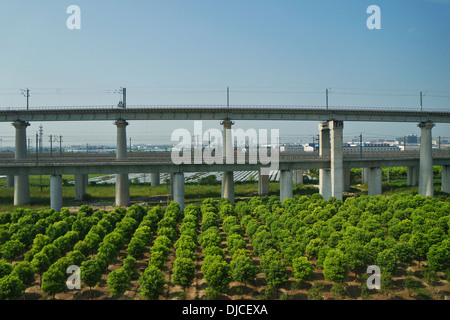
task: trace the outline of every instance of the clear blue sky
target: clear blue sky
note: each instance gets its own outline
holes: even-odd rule
[[[186,0],[124,1],[0,0],[0,107],[25,107],[26,100],[19,90],[28,87],[31,91],[30,106],[114,105],[121,97],[113,92],[123,86],[128,89],[127,105],[226,104],[226,86],[231,90],[231,104],[309,105],[320,106],[325,105],[325,88],[332,87],[329,99],[330,106],[419,107],[419,91],[425,91],[424,108],[450,108],[450,0],[349,0],[343,1],[319,0]],[[110,122],[96,123],[48,123],[43,123],[45,135],[63,135],[66,144],[102,143],[115,144],[115,128]],[[169,142],[171,131],[179,127],[192,128],[191,122],[131,122],[127,132],[134,142]],[[367,136],[392,137],[421,132],[414,124],[345,123],[344,135],[349,138],[361,132]],[[279,128],[282,136],[292,138],[296,136],[308,142],[317,131],[317,122],[252,122],[235,124],[244,128]],[[67,30],[67,7],[73,3],[81,8],[81,30]],[[368,30],[366,8],[373,3],[381,8],[381,30]],[[4,123],[0,125],[0,137],[4,145],[13,144],[14,129],[10,124]],[[450,137],[450,125],[436,125],[432,134]],[[32,139],[40,123],[32,123],[28,130]],[[219,127],[218,123],[207,122],[204,127]]]

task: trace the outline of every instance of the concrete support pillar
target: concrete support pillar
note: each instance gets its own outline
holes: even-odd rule
[[[382,193],[382,169],[380,168],[368,168],[368,195],[370,196],[381,195]]]
[[[122,206],[124,207],[130,205],[129,186],[128,174],[116,174],[116,192],[115,196],[116,202],[116,206]]]
[[[222,175],[222,198],[225,198],[229,200],[231,204],[234,204],[234,184],[233,173],[232,171],[230,172],[223,172]]]
[[[293,170],[293,183],[296,184],[304,184],[303,179],[304,170]]]
[[[343,184],[343,121],[330,121],[329,123],[331,134],[331,173],[331,195],[337,199],[342,200]]]
[[[184,177],[184,173],[180,172],[178,172],[173,174],[173,201],[174,201],[179,204],[181,210],[183,211],[184,209],[185,204],[184,199],[184,181],[185,183]]]
[[[344,192],[348,192],[350,191],[351,179],[351,169],[349,168],[345,168],[343,172],[344,172],[343,189]]]
[[[331,154],[330,147],[330,130],[328,122],[319,123],[319,155],[326,158],[329,158]],[[319,192],[325,200],[328,200],[331,195],[331,173],[330,169],[319,169]]]
[[[269,192],[269,175],[263,175],[261,172],[261,170],[259,170],[258,185],[258,195],[267,195]]]
[[[85,198],[86,192],[85,176],[87,176],[88,175],[80,174],[76,174],[74,175],[75,185],[75,200],[82,200]]]
[[[85,188],[86,187],[89,185],[89,176],[90,175],[86,174],[81,175],[83,176]]]
[[[14,187],[14,176],[12,175],[7,175],[6,178],[6,187],[11,188],[9,187]]]
[[[223,163],[234,164],[234,145],[232,140],[231,127],[234,123],[232,121],[227,119],[222,122],[223,128]],[[233,172],[222,172],[222,191],[221,198],[227,198],[233,205],[234,201],[234,187]]]
[[[368,183],[368,169],[370,168],[362,168],[361,171],[361,184],[364,184]]]
[[[419,167],[407,167],[407,186],[418,186],[419,182]]]
[[[14,205],[17,206],[24,205],[30,203],[30,197],[29,180],[29,176],[27,175],[21,175],[19,176],[15,176],[14,179]]]
[[[154,172],[152,173],[151,174],[151,184],[152,188],[154,186],[159,186],[160,184],[160,173],[158,172]]]
[[[174,173],[170,173],[170,194],[172,201],[174,198]]]
[[[50,207],[56,211],[60,212],[63,204],[62,187],[62,176],[60,175],[51,175],[50,178]]]
[[[443,192],[450,193],[450,166],[446,165],[448,166],[442,166],[441,181],[441,191]]]
[[[223,126],[223,155],[224,163],[233,164],[234,162],[234,144],[232,138],[231,126],[235,123],[228,119],[221,122]]]
[[[290,170],[281,170],[280,173],[280,201],[282,202],[287,198],[292,198],[293,196],[293,178],[292,171]]]
[[[115,196],[116,202],[116,206],[128,206],[130,202],[129,186],[128,173],[124,173],[122,174],[116,174],[116,192]],[[119,160],[123,160],[127,159],[127,150],[126,131],[126,127],[128,124],[125,120],[120,119],[115,122],[117,129],[117,136],[116,159]]]
[[[22,160],[27,158],[27,146],[26,129],[30,124],[25,121],[18,120],[13,123],[13,125],[15,128],[15,160]],[[24,205],[29,203],[30,201],[29,179],[28,175],[14,176],[14,205]]]
[[[421,129],[420,156],[419,183],[419,195],[434,197],[433,172],[432,145],[432,135],[431,130],[435,125],[431,122],[422,122],[417,126]]]

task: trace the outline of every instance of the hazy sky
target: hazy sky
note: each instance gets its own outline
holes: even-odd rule
[[[351,106],[404,108],[419,108],[419,91],[426,91],[423,101],[424,109],[450,109],[450,0],[349,0],[345,1],[327,0],[154,0],[107,0],[86,1],[78,0],[0,0],[0,107],[25,107],[27,101],[19,89],[31,88],[30,107],[61,106],[116,105],[121,98],[117,91],[121,87],[127,87],[127,105],[226,105],[226,88],[230,87],[230,105],[325,105],[325,88],[332,88],[329,98],[330,106]],[[93,143],[115,144],[115,128],[111,121],[103,122],[43,123],[46,142],[50,134],[63,136],[64,144]],[[141,122],[131,121],[127,133],[134,143],[170,142],[171,132],[177,128],[193,128],[192,122]],[[355,123],[345,122],[344,139],[362,134],[368,137],[392,138],[420,131],[416,124],[388,123]],[[279,128],[282,138],[310,141],[317,132],[317,122],[237,122],[236,126],[244,128]],[[81,30],[69,30],[66,25],[68,6],[75,4],[81,8]],[[370,15],[366,11],[371,4],[381,8],[381,30],[369,30],[365,24]],[[0,123],[0,137],[4,146],[14,144],[14,128],[8,123]],[[450,125],[437,124],[432,135],[450,137]],[[32,123],[27,132],[33,139],[40,123]],[[219,127],[219,122],[206,122],[204,128]]]

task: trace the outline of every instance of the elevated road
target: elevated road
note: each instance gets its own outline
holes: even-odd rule
[[[14,186],[14,205],[22,205],[30,202],[28,175],[51,175],[51,199],[57,199],[52,207],[58,209],[62,200],[61,174],[73,174],[81,181],[85,179],[87,174],[116,174],[116,205],[120,206],[129,204],[129,190],[128,173],[152,173],[155,177],[161,172],[173,173],[174,199],[184,203],[184,172],[195,172],[222,171],[222,197],[234,202],[233,171],[259,170],[263,167],[281,171],[280,201],[292,196],[292,171],[298,169],[322,169],[320,185],[321,193],[326,200],[331,196],[342,200],[342,193],[349,170],[354,167],[367,168],[369,177],[369,195],[381,194],[382,167],[399,166],[408,166],[414,172],[409,175],[419,178],[419,195],[434,196],[433,179],[433,165],[442,165],[442,190],[448,193],[450,189],[450,157],[445,154],[432,153],[432,128],[438,123],[450,123],[450,110],[432,110],[348,107],[270,106],[129,106],[125,109],[114,106],[93,106],[91,107],[34,107],[29,109],[11,108],[0,109],[0,122],[10,122],[15,128],[15,157],[0,162],[0,174],[8,174],[7,185]],[[319,121],[320,155],[284,155],[280,157],[260,159],[249,158],[245,161],[234,161],[234,164],[222,164],[217,161],[188,161],[178,164],[168,157],[160,154],[154,159],[127,154],[126,127],[134,120],[162,121],[167,120],[211,120],[220,121],[223,128],[223,142],[232,141],[231,127],[234,121],[244,120],[267,121]],[[38,156],[34,160],[27,153],[26,129],[33,121],[112,121],[117,128],[117,144],[115,156],[105,157],[94,154],[92,158],[74,157],[66,157],[46,159]],[[343,129],[345,121],[374,122],[408,122],[417,123],[421,131],[420,153],[414,155],[398,153],[391,156],[384,154],[346,155],[343,151]],[[227,155],[234,153],[232,144],[223,143],[222,152]],[[82,198],[83,192],[82,181],[78,182],[79,192],[75,192]],[[261,171],[261,176],[266,176],[267,169]],[[13,185],[10,177],[14,177]]]
[[[262,164],[259,158],[246,156],[244,161],[240,162],[236,154],[234,164],[207,164],[206,159],[196,165],[194,156],[190,162],[177,165],[173,163],[169,152],[147,152],[143,153],[129,153],[126,160],[117,160],[114,154],[69,154],[51,157],[47,154],[34,159],[31,155],[26,159],[15,160],[9,155],[1,155],[0,160],[0,174],[13,175],[45,175],[78,174],[108,174],[165,172],[169,173],[180,172],[210,172],[233,171],[251,171],[258,170],[262,167],[270,167],[276,165],[273,158],[271,164]],[[418,152],[411,151],[407,152],[365,152],[361,157],[359,153],[351,152],[344,152],[343,167],[348,168],[386,167],[403,166],[418,167],[420,163],[420,156]],[[330,157],[322,156],[315,152],[303,152],[293,153],[287,152],[280,154],[279,161],[276,169],[285,170],[330,169]],[[443,166],[450,165],[450,152],[434,150],[433,155],[433,164]]]
[[[0,122],[12,122],[19,119],[23,121],[111,121],[119,119],[124,119],[128,121],[140,120],[223,120],[228,118],[233,120],[308,121],[330,121],[328,120],[371,122],[419,122],[450,123],[450,110],[429,110],[423,111],[411,109],[352,107],[331,107],[327,109],[323,107],[299,106],[220,106],[191,105],[181,106],[129,106],[125,109],[114,106],[59,107],[34,107],[29,110],[21,108],[0,108]]]

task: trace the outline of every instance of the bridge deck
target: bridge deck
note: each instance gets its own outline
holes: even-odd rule
[[[420,122],[431,121],[435,123],[450,123],[450,110],[430,110],[381,108],[353,107],[331,107],[327,109],[323,107],[298,106],[209,106],[194,105],[190,106],[129,106],[125,109],[112,106],[66,107],[34,107],[29,110],[21,108],[6,108],[0,109],[0,122],[11,122],[19,119],[25,121],[103,121],[108,120],[112,121],[121,118],[128,120],[223,120],[227,118],[234,120],[260,120],[283,121],[326,121],[331,120],[371,122]]]
[[[262,162],[255,157],[245,157],[241,162],[235,154],[234,164],[225,164],[219,163],[209,164],[204,161],[196,163],[193,156],[190,163],[185,163],[178,165],[173,163],[169,152],[163,154],[159,152],[147,152],[145,153],[132,153],[127,160],[116,160],[114,154],[77,154],[73,156],[66,154],[62,156],[49,157],[49,155],[38,157],[38,159],[31,157],[25,160],[14,160],[11,156],[3,155],[0,159],[0,174],[23,175],[82,174],[144,173],[159,172],[198,172],[231,171],[250,171],[257,170],[262,167],[285,170],[330,168],[330,158],[320,156],[316,153],[309,152],[293,153],[281,153],[278,164],[275,157],[268,162]],[[382,167],[407,166],[419,166],[419,153],[412,151],[407,152],[364,152],[361,157],[359,153],[351,152],[344,152],[343,168]],[[434,165],[450,165],[450,151],[434,151],[433,160]]]

